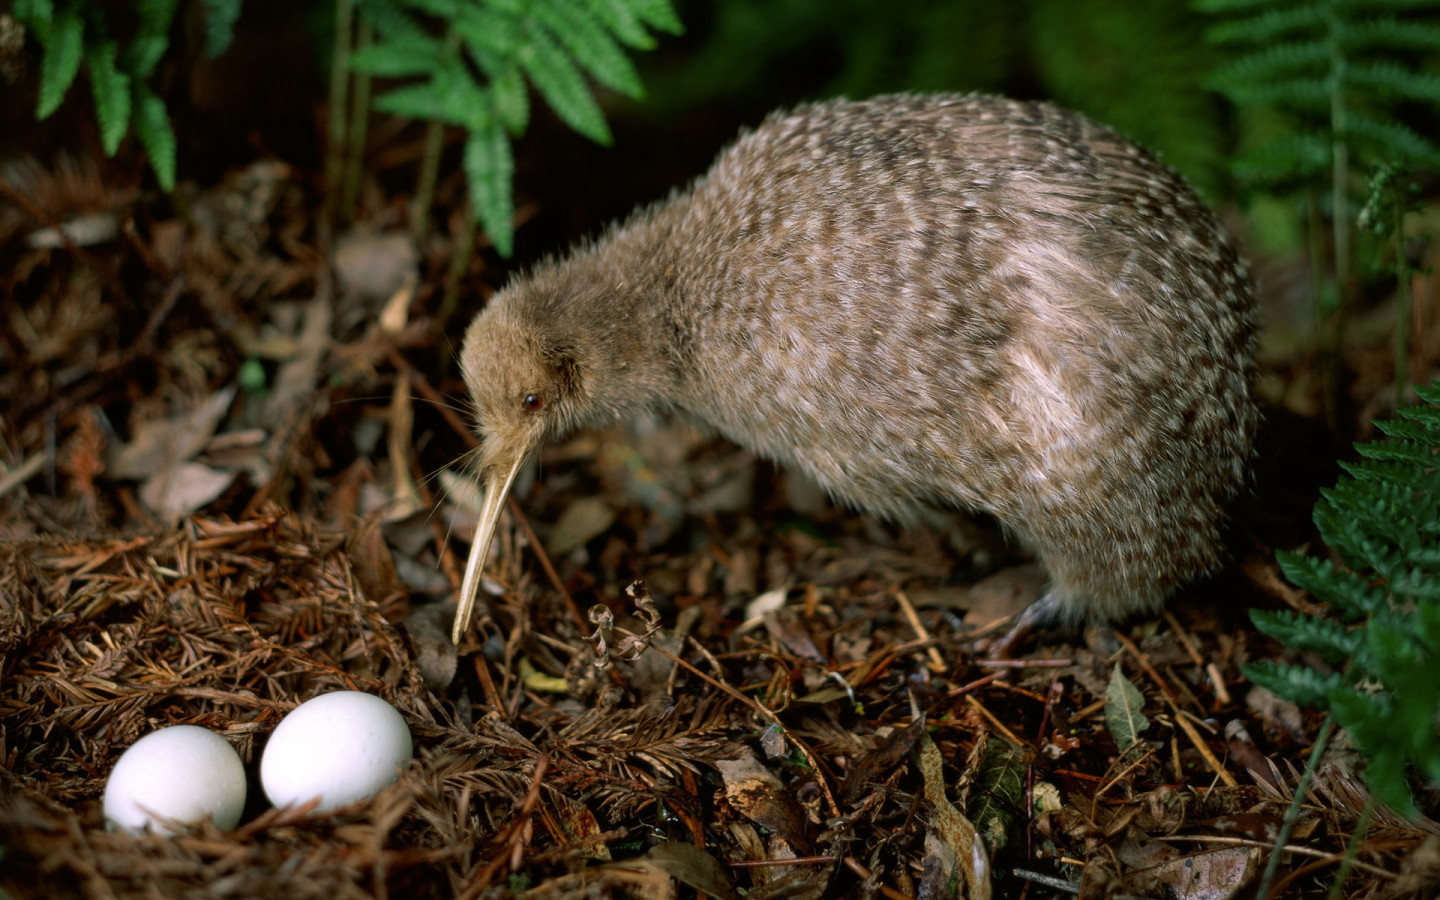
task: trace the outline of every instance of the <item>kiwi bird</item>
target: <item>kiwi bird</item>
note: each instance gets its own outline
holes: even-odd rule
[[[979,95],[888,95],[861,101],[836,100],[776,113],[736,140],[692,186],[644,209],[562,258],[547,260],[499,291],[467,329],[459,359],[482,441],[476,460],[487,490],[460,591],[454,637],[458,644],[472,616],[478,582],[505,496],[523,465],[549,437],[649,410],[680,414],[814,478],[839,502],[902,521],[929,506],[983,510],[1036,552],[1050,577],[1046,591],[1021,619],[1034,625],[1077,626],[1157,610],[1176,588],[1218,566],[1226,506],[1245,485],[1257,412],[1251,396],[1254,298],[1244,264],[1216,217],[1175,172],[1106,126],[1050,104]]]

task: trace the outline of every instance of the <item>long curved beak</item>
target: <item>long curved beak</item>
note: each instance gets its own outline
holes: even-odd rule
[[[485,480],[485,490],[475,537],[471,546],[459,593],[457,610],[452,633],[452,641],[458,645],[469,626],[473,615],[482,572],[500,515],[511,486],[526,458],[527,454],[519,454],[509,466],[491,469]]]

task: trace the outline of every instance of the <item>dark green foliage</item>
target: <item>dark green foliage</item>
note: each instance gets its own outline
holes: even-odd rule
[[[645,112],[661,116],[718,102],[757,109],[839,95],[857,98],[895,91],[979,91],[1050,100],[1085,112],[1158,153],[1208,195],[1217,196],[1223,186],[1221,106],[1195,74],[1209,69],[1218,53],[1201,39],[1205,18],[1184,4],[1143,0],[1013,0],[1003,3],[941,2],[934,0],[829,0],[693,0],[681,7],[692,31],[703,38],[689,55],[646,64],[664,66],[663,74],[648,74],[653,90]]]
[[[655,45],[651,30],[678,32],[681,27],[668,0],[423,0],[358,0],[357,8],[375,27],[375,42],[352,57],[353,68],[372,75],[416,79],[379,97],[374,105],[381,110],[460,127],[468,132],[463,155],[473,206],[497,250],[508,256],[513,242],[513,204],[510,181],[514,166],[509,139],[522,133],[530,120],[527,81],[568,125],[599,143],[609,143],[611,133],[586,77],[631,98],[641,96],[641,81],[623,47],[647,49]]]
[[[34,36],[43,49],[36,117],[43,120],[57,110],[84,66],[90,84],[103,148],[107,155],[113,155],[132,128],[147,153],[160,184],[167,192],[175,186],[176,138],[164,105],[148,83],[170,45],[170,34],[181,0],[142,0],[133,6],[134,23],[123,40],[111,19],[112,5],[99,0],[17,0],[13,13]],[[207,52],[218,55],[229,43],[242,0],[203,0]]]
[[[1286,137],[1265,141],[1242,152],[1233,163],[1238,175],[1270,185],[1299,185],[1326,172],[1341,147],[1356,160],[1387,160],[1408,166],[1434,166],[1440,163],[1440,148],[1395,118],[1395,104],[1406,101],[1440,105],[1440,77],[1419,67],[1420,54],[1440,49],[1440,24],[1416,14],[1435,4],[1403,0],[1198,0],[1199,9],[1229,17],[1207,31],[1209,41],[1231,51],[1235,57],[1212,75],[1211,84],[1239,105],[1275,109],[1287,118]]]
[[[1440,418],[1440,384],[1415,389],[1426,405],[1402,409],[1397,420],[1375,423],[1391,439],[1357,445],[1361,460],[1344,466],[1348,475],[1324,492],[1315,512],[1315,524],[1342,564],[1281,552],[1278,559],[1286,577],[1332,607],[1337,617],[1325,619],[1288,612],[1254,612],[1255,624],[1264,632],[1297,649],[1313,653],[1340,670],[1326,675],[1302,666],[1262,663],[1246,668],[1250,680],[1298,703],[1328,709],[1370,759],[1366,777],[1377,798],[1409,816],[1416,811],[1406,780],[1412,772],[1429,782],[1440,784],[1440,616]]]

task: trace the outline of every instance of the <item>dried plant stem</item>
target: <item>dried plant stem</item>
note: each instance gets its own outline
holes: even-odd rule
[[[325,197],[323,221],[333,228],[335,224],[345,162],[345,150],[348,73],[352,34],[354,29],[354,0],[336,0],[336,21],[329,89],[329,118],[327,138],[328,143],[325,167]]]
[[[1261,900],[1269,897],[1292,831],[1298,819],[1301,808],[1335,725],[1334,717],[1328,713],[1313,743],[1310,758],[1300,780],[1276,838],[1256,895]]]
[[[346,220],[355,221],[358,217],[358,204],[362,175],[364,150],[367,140],[372,80],[370,75],[358,72],[353,79],[353,89],[350,95],[350,117],[342,184],[342,201],[341,210]],[[372,26],[363,20],[359,23],[354,46],[362,50],[371,44],[373,37]]]

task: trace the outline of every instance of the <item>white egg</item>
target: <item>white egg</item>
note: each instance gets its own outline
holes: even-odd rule
[[[298,805],[319,797],[318,812],[367,799],[398,778],[397,767],[412,755],[412,739],[403,717],[383,699],[363,692],[341,691],[320,695],[302,704],[283,718],[271,736],[263,752],[260,771],[262,785],[268,798],[275,806]]]
[[[232,830],[239,822],[246,800],[246,775],[239,755],[222,736],[199,726],[179,725],[160,729],[139,739],[121,755],[109,777],[103,799],[104,816],[114,826],[137,833],[149,827],[162,834],[173,833],[166,820],[192,824],[209,817],[219,829]]]

